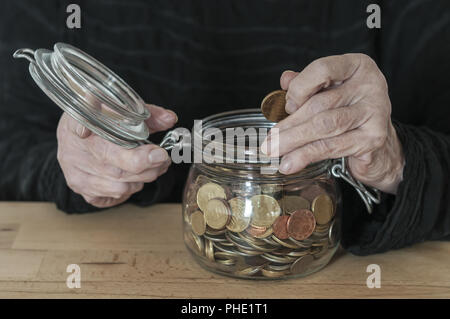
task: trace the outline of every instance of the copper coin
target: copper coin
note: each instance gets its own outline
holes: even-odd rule
[[[266,232],[267,228],[265,227],[260,227],[252,225],[246,229],[246,232],[251,235],[255,237],[256,236],[260,236],[264,234]]]
[[[261,110],[263,114],[269,121],[274,122],[278,122],[286,118],[289,114],[285,111],[286,97],[286,91],[282,90],[277,90],[272,92],[265,96],[261,104]]]
[[[287,229],[288,235],[296,240],[303,240],[309,237],[313,233],[316,223],[314,216],[312,212],[306,209],[302,209],[294,212],[289,218],[287,225]]]
[[[288,239],[289,235],[288,234],[287,227],[287,223],[289,219],[290,216],[286,215],[282,215],[284,216],[279,216],[275,221],[272,227],[273,227],[273,231],[275,236],[280,239]]]

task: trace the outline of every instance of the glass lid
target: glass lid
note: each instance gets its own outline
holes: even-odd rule
[[[53,51],[45,49],[19,49],[14,54],[14,58],[25,58],[30,62],[29,71],[33,79],[46,95],[62,109],[82,124],[100,136],[119,145],[129,148],[135,147],[148,142],[149,130],[143,121],[151,116],[141,97],[126,83],[117,75],[104,65],[83,51],[68,44],[56,43]]]

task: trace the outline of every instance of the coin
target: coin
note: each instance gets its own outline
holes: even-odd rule
[[[200,255],[203,255],[204,247],[204,242],[202,238],[198,236],[194,233],[190,231],[188,232],[184,232],[185,241],[190,244],[189,245],[189,246],[196,250]]]
[[[318,196],[313,200],[312,205],[312,210],[314,214],[317,224],[326,224],[332,219],[334,211],[334,205],[332,200],[328,195],[324,194]]]
[[[251,224],[255,226],[262,227],[269,227],[273,224],[275,220],[281,213],[281,209],[276,199],[270,196],[266,195],[256,195],[251,198],[251,205],[253,213],[252,215]]]
[[[290,214],[295,211],[301,209],[310,209],[310,202],[306,199],[300,196],[292,195],[285,195],[280,201],[280,205],[282,209],[285,214]]]
[[[340,237],[341,227],[340,221],[339,219],[335,219],[331,225],[329,231],[329,243],[331,247],[334,247],[338,242]]]
[[[267,228],[266,227],[262,227],[251,225],[246,229],[246,232],[255,237],[259,235],[263,235],[267,230]]]
[[[242,269],[235,272],[236,275],[241,276],[249,276],[254,275],[260,271],[262,269],[263,265],[259,265],[261,266],[253,266]]]
[[[300,274],[305,273],[308,269],[311,263],[313,262],[314,258],[312,255],[306,255],[301,257],[300,257],[291,265],[291,269],[290,269],[293,274]]]
[[[246,215],[246,203],[245,199],[236,197],[229,200],[228,202],[231,209],[231,218],[229,224],[225,227],[230,231],[238,233],[244,231],[249,225],[251,218],[248,211]]]
[[[265,232],[261,234],[257,234],[253,237],[255,237],[259,239],[268,237],[273,234],[273,229],[274,228],[271,227],[267,228]]]
[[[227,201],[219,198],[214,198],[209,200],[204,210],[204,215],[207,225],[213,229],[220,230],[224,228],[227,224],[229,220],[230,216],[230,209]]]
[[[261,104],[261,110],[263,114],[269,121],[274,122],[278,122],[286,118],[289,114],[285,111],[286,97],[286,91],[282,90],[277,90],[272,92],[265,96]]]
[[[220,185],[213,183],[206,183],[200,187],[197,193],[197,203],[200,209],[204,212],[208,203],[210,199],[217,198],[219,198],[226,199],[226,195],[225,191]]]
[[[214,254],[214,249],[213,242],[209,240],[205,240],[205,255],[209,260],[213,262],[215,261]]]
[[[262,271],[260,272],[264,275],[263,276],[270,278],[278,278],[283,276],[287,274],[288,273],[284,270],[279,270],[277,271],[264,268],[260,270]]]
[[[289,218],[287,225],[287,229],[289,236],[297,240],[303,240],[309,237],[313,232],[316,224],[314,216],[312,212],[306,209],[302,209],[294,212]]]
[[[201,236],[205,233],[206,228],[206,224],[205,220],[204,215],[201,211],[197,210],[190,216],[192,230],[196,235]]]
[[[288,239],[289,236],[287,230],[287,222],[289,218],[289,216],[287,215],[282,215],[284,216],[279,216],[275,221],[272,227],[273,227],[273,231],[275,236],[280,239]]]

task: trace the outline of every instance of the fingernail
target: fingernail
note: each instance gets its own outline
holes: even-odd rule
[[[285,160],[281,163],[279,171],[282,173],[289,173],[290,170],[292,165],[290,161],[289,160]]]
[[[285,108],[286,112],[290,114],[294,113],[297,109],[297,105],[291,100],[287,100]]]
[[[167,112],[162,118],[163,121],[167,123],[176,123],[178,121],[178,117],[177,117],[176,113],[170,110],[167,110]]]
[[[163,149],[159,148],[152,150],[149,154],[149,160],[151,164],[156,164],[164,162],[167,158],[167,152]]]
[[[78,124],[76,130],[77,135],[80,137],[83,135],[84,128],[85,127],[80,124]]]

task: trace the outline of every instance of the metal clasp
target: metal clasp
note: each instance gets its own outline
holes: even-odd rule
[[[344,157],[340,158],[342,159],[335,160],[334,164],[331,167],[331,174],[337,178],[341,178],[354,187],[362,199],[366,207],[369,214],[371,214],[373,210],[373,204],[379,204],[381,200],[381,192],[375,188],[369,187],[373,193],[369,192],[369,190],[359,181],[353,178],[353,177],[350,173],[346,168],[346,163]]]
[[[184,136],[181,134],[176,129],[170,131],[166,134],[162,140],[159,145],[162,149],[163,148],[168,151],[173,149],[177,145],[181,146],[183,144],[183,140]]]

